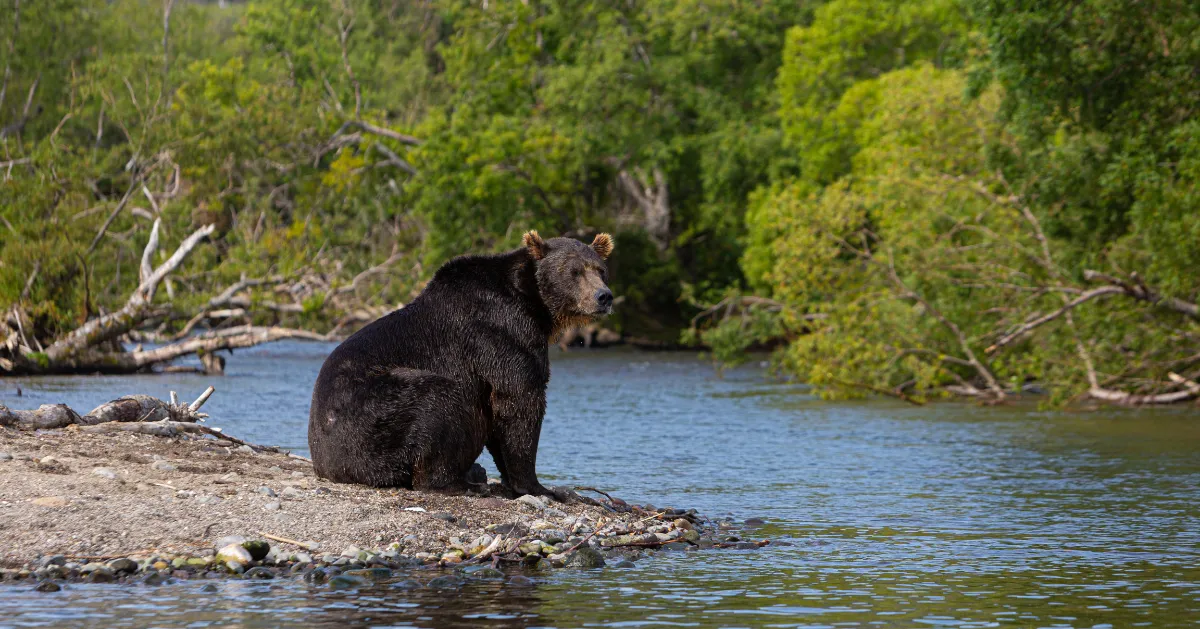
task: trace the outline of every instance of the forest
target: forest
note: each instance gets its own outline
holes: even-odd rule
[[[413,298],[440,263],[458,254],[513,249],[526,229],[589,240],[600,230],[615,234],[611,285],[621,300],[605,327],[646,346],[703,347],[722,368],[768,348],[776,369],[830,398],[881,394],[918,403],[955,395],[995,403],[1034,393],[1055,406],[1090,400],[1130,405],[1190,402],[1200,395],[1200,7],[1191,2],[976,0],[220,0],[0,0],[0,374],[146,370],[194,353],[215,370],[218,351],[281,338],[334,339]]]

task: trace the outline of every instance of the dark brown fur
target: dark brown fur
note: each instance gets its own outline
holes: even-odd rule
[[[607,234],[598,235],[591,246],[566,237],[544,240],[532,231],[524,235],[524,247],[501,255],[459,257],[445,264],[413,303],[368,325],[340,345],[325,361],[315,386],[310,413],[309,442],[317,475],[334,481],[446,491],[462,491],[470,487],[467,476],[485,446],[492,455],[506,487],[516,494],[549,494],[537,479],[535,467],[549,373],[547,342],[567,327],[589,323],[611,311],[612,295],[608,289],[606,259],[614,244]]]

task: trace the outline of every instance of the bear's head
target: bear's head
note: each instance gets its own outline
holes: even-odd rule
[[[535,230],[524,233],[523,245],[535,261],[537,284],[541,298],[553,315],[556,333],[568,328],[586,325],[598,318],[611,313],[614,299],[612,291],[607,287],[608,273],[606,262],[614,247],[613,239],[606,233],[598,234],[590,245],[571,238],[559,238],[542,239]]]

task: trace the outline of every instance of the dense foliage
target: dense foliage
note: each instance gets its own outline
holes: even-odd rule
[[[176,329],[213,293],[243,277],[304,276],[285,296],[257,290],[256,303],[291,302],[260,315],[323,331],[339,315],[323,303],[332,286],[348,286],[364,305],[403,304],[438,264],[457,253],[513,247],[525,228],[586,238],[603,229],[617,234],[613,287],[625,298],[611,324],[630,336],[706,343],[722,361],[735,362],[751,347],[779,346],[779,366],[831,396],[881,392],[917,399],[948,389],[998,399],[1036,380],[1065,398],[1089,390],[1098,397],[1187,391],[1200,370],[1199,193],[1200,11],[1187,2],[960,0],[702,1],[256,0],[222,3],[175,0],[0,0],[0,51],[5,69],[1,93],[0,302],[21,306],[46,340],[119,303],[138,282],[138,260],[152,221],[161,218],[169,245],[204,223],[218,225],[212,243],[197,250],[173,285],[163,329]],[[360,283],[350,279],[387,258],[394,263]]]

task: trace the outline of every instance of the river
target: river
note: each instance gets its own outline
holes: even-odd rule
[[[545,484],[583,484],[606,489],[632,502],[697,509],[706,515],[765,519],[754,535],[778,542],[757,551],[662,552],[625,570],[557,571],[525,587],[487,582],[452,592],[384,586],[352,592],[334,591],[298,582],[216,582],[217,592],[201,591],[207,582],[193,581],[155,588],[78,584],[50,596],[17,586],[0,587],[0,627],[273,627],[295,623],[315,627],[1193,627],[1200,625],[1200,412],[1195,408],[1046,413],[1031,405],[992,407],[947,403],[917,408],[888,401],[823,402],[798,385],[774,382],[758,364],[718,374],[696,355],[611,350],[560,354],[556,350],[538,465]],[[121,394],[140,392],[165,398],[172,388],[187,399],[213,383],[218,391],[205,408],[213,424],[243,438],[305,451],[310,388],[329,345],[280,343],[235,353],[223,378],[193,374],[0,380],[0,402],[18,409],[59,401],[83,411]]]

